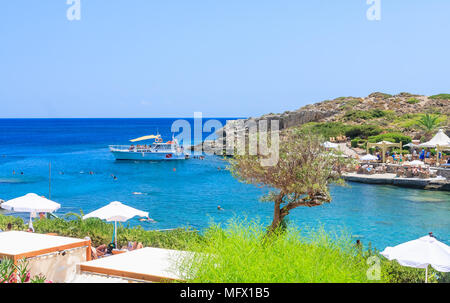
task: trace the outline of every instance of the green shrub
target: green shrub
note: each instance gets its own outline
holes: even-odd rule
[[[344,123],[336,122],[325,122],[323,123],[311,122],[305,124],[300,127],[300,129],[305,131],[317,134],[323,136],[327,141],[330,137],[334,137],[343,135],[348,127],[349,126],[342,124]]]
[[[368,140],[369,142],[374,143],[381,141],[388,141],[392,142],[397,143],[401,142],[403,146],[404,145],[411,142],[412,138],[408,136],[398,133],[392,132],[394,133],[387,133],[369,137]]]
[[[421,101],[415,98],[411,98],[407,100],[407,103],[410,104],[416,104],[420,102]]]
[[[358,137],[357,137],[352,140],[351,141],[351,147],[355,148],[359,147],[359,145],[366,142],[367,141]]]
[[[256,222],[247,223],[243,222],[230,221],[224,229],[219,225],[213,225],[204,234],[205,242],[193,242],[189,250],[198,253],[194,258],[190,257],[180,260],[178,266],[184,273],[187,282],[238,283],[286,283],[293,282],[297,283],[326,282],[379,282],[369,280],[366,274],[369,266],[348,237],[343,234],[333,234],[325,232],[321,229],[306,232],[290,227],[285,231],[268,236],[264,226]]]
[[[387,115],[387,111],[385,111],[377,109],[373,109],[371,110],[366,111],[356,110],[352,110],[348,112],[344,115],[344,119],[348,121],[367,120],[369,120],[383,117]]]
[[[382,131],[382,130],[379,126],[367,124],[363,124],[365,125],[360,125],[348,126],[345,132],[346,137],[354,138],[358,137],[363,138],[367,138],[370,136],[379,135]]]
[[[113,224],[95,218],[82,220],[81,215],[75,214],[67,214],[65,218],[51,219],[39,219],[33,221],[33,225],[36,232],[41,233],[57,233],[58,235],[71,237],[82,238],[89,236],[94,246],[98,246],[102,244],[107,244],[111,242],[113,233]],[[199,239],[199,234],[192,230],[182,228],[168,231],[153,231],[145,230],[140,226],[134,227],[124,226],[118,222],[117,237],[119,247],[127,245],[129,241],[135,241],[142,242],[144,246],[158,247],[176,249],[185,249],[187,241],[193,238]],[[9,216],[0,215],[0,228],[4,230],[10,221],[13,225],[13,230],[26,230],[27,226],[21,218]]]
[[[437,94],[439,95],[435,95],[428,97],[431,99],[450,99],[450,94]]]

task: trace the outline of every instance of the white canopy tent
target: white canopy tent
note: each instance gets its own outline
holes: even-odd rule
[[[47,213],[51,213],[55,211],[61,207],[60,204],[45,198],[41,197],[34,193],[29,193],[24,196],[13,199],[10,200],[1,204],[1,208],[12,211],[17,212],[29,212],[30,216],[29,227],[33,229],[32,221],[32,217],[36,217],[36,213],[44,212]]]
[[[403,147],[414,148],[418,147],[420,146],[412,143],[408,143],[408,144],[403,145]]]
[[[145,217],[149,216],[148,212],[141,211],[139,210],[123,204],[117,201],[114,201],[105,206],[90,213],[84,216],[83,215],[83,219],[93,218],[94,217],[99,218],[108,222],[115,222],[114,229],[114,236],[116,248],[117,248],[117,222],[124,222],[136,216]]]
[[[420,144],[419,143],[419,147],[430,148],[436,148],[436,159],[438,163],[439,161],[439,152],[443,151],[444,150],[450,150],[450,138],[444,133],[443,129],[439,129],[438,133],[430,140],[427,142]]]
[[[442,272],[450,272],[450,246],[447,245],[439,241],[430,233],[430,235],[398,245],[394,247],[387,247],[381,254],[389,260],[397,260],[400,265],[417,268],[422,268],[426,269],[426,274],[425,281],[427,284],[428,276],[428,266],[430,265],[435,269]]]
[[[419,143],[419,147],[432,148],[434,148],[439,145],[440,146],[450,146],[450,138],[444,133],[443,129],[439,129],[438,133],[430,140],[427,142],[420,144]]]

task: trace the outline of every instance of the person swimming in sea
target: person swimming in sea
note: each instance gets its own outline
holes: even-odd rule
[[[148,217],[147,218],[143,218],[139,219],[139,221],[144,222],[149,222],[156,223],[156,221]]]
[[[217,207],[218,210],[224,210],[219,204]]]

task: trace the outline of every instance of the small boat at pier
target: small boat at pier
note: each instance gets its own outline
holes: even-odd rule
[[[129,142],[137,142],[154,139],[154,143],[142,145],[141,144],[133,145],[110,145],[109,148],[116,160],[132,160],[145,161],[168,160],[182,160],[190,158],[185,152],[182,146],[178,144],[177,140],[173,138],[171,141],[164,142],[160,135],[153,135],[145,136],[131,140]]]

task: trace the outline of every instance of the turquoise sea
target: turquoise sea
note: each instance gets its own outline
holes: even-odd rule
[[[48,196],[49,188],[49,162],[51,162],[51,198],[63,206],[56,214],[71,212],[89,212],[115,200],[148,212],[157,223],[141,223],[136,218],[129,221],[130,226],[140,224],[147,229],[165,229],[188,226],[200,229],[206,227],[211,222],[224,222],[234,217],[258,218],[268,224],[272,215],[272,204],[258,201],[264,190],[236,181],[225,168],[226,164],[220,157],[208,156],[203,160],[191,159],[184,161],[152,162],[131,162],[115,161],[107,146],[111,144],[126,144],[129,139],[159,131],[165,140],[171,139],[170,126],[175,119],[0,119],[0,199],[7,200],[32,192]],[[312,208],[301,207],[292,211],[289,217],[291,222],[300,226],[318,227],[322,225],[328,230],[345,229],[365,244],[369,242],[379,249],[417,238],[431,232],[450,245],[450,193],[350,183],[345,187],[331,186],[333,201],[329,204]],[[219,204],[224,211],[216,210]],[[224,123],[226,119],[218,119]]]

